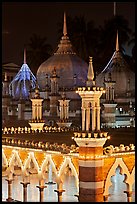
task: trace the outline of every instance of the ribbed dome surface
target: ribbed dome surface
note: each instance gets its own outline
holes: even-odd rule
[[[135,90],[135,73],[130,70],[128,65],[124,59],[122,53],[119,51],[115,51],[112,57],[107,65],[104,69],[96,78],[96,85],[99,86],[104,86],[104,79],[108,79],[109,75],[110,72],[111,74],[112,80],[116,81],[115,86],[115,94],[117,94],[117,96],[122,96],[124,93],[124,95],[129,91],[134,92]]]
[[[72,45],[67,34],[66,20],[66,16],[64,14],[64,22],[63,35],[58,46],[57,50],[54,54],[54,55],[49,58],[49,59],[42,63],[38,69],[37,74],[37,78],[39,86],[41,89],[45,89],[46,85],[46,75],[48,74],[49,78],[52,74],[52,72],[55,68],[57,74],[60,78],[59,79],[59,87],[73,88],[72,87],[76,86],[81,86],[86,85],[87,76],[88,68],[88,64],[79,57],[76,54],[73,50],[72,47]]]

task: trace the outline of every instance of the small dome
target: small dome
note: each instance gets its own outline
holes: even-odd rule
[[[88,64],[79,57],[76,54],[73,50],[72,47],[72,45],[67,35],[66,18],[64,13],[64,24],[63,35],[61,39],[56,52],[48,59],[40,65],[37,71],[37,78],[39,86],[41,89],[45,89],[46,85],[46,75],[51,76],[54,69],[56,69],[56,72],[59,77],[59,87],[73,88],[75,84],[75,86],[81,86],[86,85],[87,75],[88,68]]]
[[[130,92],[134,94],[135,88],[135,73],[130,70],[128,65],[124,59],[121,52],[118,50],[116,50],[113,55],[109,62],[102,72],[96,77],[96,85],[99,86],[104,86],[104,79],[108,79],[109,77],[109,73],[111,73],[112,80],[116,82],[115,85],[115,93],[117,96],[121,96],[127,94],[125,93]]]

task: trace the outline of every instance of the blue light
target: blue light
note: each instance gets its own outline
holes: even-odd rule
[[[11,94],[14,99],[18,99],[17,100],[21,98],[27,100],[25,99],[29,99],[29,96],[30,90],[35,88],[36,86],[36,78],[32,72],[31,71],[27,64],[23,64],[21,68],[17,74],[11,82],[9,86],[10,91],[12,88],[12,92]]]

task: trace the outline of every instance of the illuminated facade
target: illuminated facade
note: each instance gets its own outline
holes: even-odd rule
[[[67,107],[65,110],[67,114],[67,120],[71,121],[71,126],[76,126],[81,127],[82,125],[80,118],[82,113],[81,106],[81,101],[80,97],[76,91],[77,87],[85,86],[87,82],[88,70],[89,65],[77,56],[69,39],[67,32],[66,16],[64,13],[63,35],[57,49],[51,57],[39,66],[36,77],[32,73],[26,62],[26,54],[24,51],[24,62],[21,68],[11,82],[7,81],[5,71],[5,78],[3,82],[3,95],[2,99],[3,121],[7,122],[11,119],[28,121],[32,118],[31,111],[32,113],[31,99],[35,94],[36,79],[38,84],[41,97],[43,98],[42,111],[43,119],[47,121],[50,124],[57,125],[60,119],[62,119],[62,107],[61,102],[64,92],[69,104],[66,101]],[[109,62],[102,72],[96,77],[95,81],[97,85],[103,87],[107,92],[101,96],[101,127],[114,127],[135,126],[135,78],[135,74],[127,68],[127,65],[119,49],[118,34],[117,32],[116,45],[116,50]],[[65,126],[70,124],[61,124]],[[92,117],[90,113],[90,117]]]

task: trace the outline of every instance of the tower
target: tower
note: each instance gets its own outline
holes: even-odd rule
[[[69,126],[73,123],[70,121],[69,120],[69,104],[70,100],[67,99],[65,94],[63,91],[63,95],[61,100],[57,100],[59,101],[60,117],[60,120],[57,122],[58,126],[63,127],[71,127]]]
[[[57,116],[57,110],[58,104],[58,100],[60,96],[58,90],[58,83],[59,77],[56,72],[56,71],[55,67],[52,72],[52,75],[50,76],[51,84],[51,92],[49,96],[50,100],[50,115],[53,116]]]
[[[107,132],[101,132],[100,127],[100,98],[101,96],[104,92],[103,88],[97,87],[95,86],[93,66],[92,63],[92,58],[90,57],[88,74],[87,78],[87,87],[83,87],[79,88],[76,92],[79,94],[82,99],[82,130],[74,133],[74,139],[77,144],[79,147],[79,202],[103,202],[103,187],[104,183],[103,176],[103,170],[104,160],[102,156],[103,156],[103,146],[105,143],[108,137]],[[90,115],[92,115],[92,118],[90,123],[90,121]]]
[[[105,126],[110,127],[115,127],[116,125],[116,109],[117,103],[114,102],[114,86],[116,82],[112,80],[111,73],[109,73],[108,79],[104,79],[105,88],[106,90],[106,94],[105,103],[103,103],[104,107],[104,111],[103,116]]]
[[[35,130],[39,129],[37,130],[42,130],[45,123],[44,124],[44,120],[42,120],[42,106],[43,98],[40,97],[39,89],[38,88],[38,84],[35,89],[35,94],[34,98],[31,99],[32,103],[32,120],[29,121],[29,123],[31,127],[31,129]]]
[[[10,102],[11,98],[9,94],[9,82],[7,78],[7,73],[5,72],[4,82],[3,80],[2,85],[3,86],[2,89],[2,118],[3,120],[8,119],[8,107],[10,106]]]

